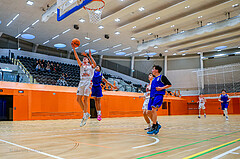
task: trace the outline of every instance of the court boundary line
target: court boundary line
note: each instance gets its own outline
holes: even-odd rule
[[[240,146],[237,147],[232,149],[226,152],[212,158],[213,159],[218,159],[228,154],[233,152],[234,151],[240,149]]]
[[[240,132],[240,131],[235,131],[237,132],[234,132],[222,135],[215,137],[211,137],[213,138],[203,140],[193,143],[192,143],[185,145],[177,147],[167,150],[162,151],[155,153],[147,155],[140,157],[136,158],[139,159],[141,159],[153,156],[167,152],[182,148],[193,145],[207,141],[219,138],[225,136]]]
[[[65,159],[57,156],[56,156],[43,152],[42,152],[38,150],[32,149],[21,145],[17,144],[4,140],[0,139],[0,141],[4,142],[5,143],[19,147],[27,150],[41,154],[46,156],[58,159]]]
[[[218,146],[216,146],[214,147],[200,152],[184,158],[182,159],[195,159],[196,158],[212,152],[222,148],[233,144],[240,141],[240,138],[237,139],[229,142],[228,142],[224,144],[222,144]]]

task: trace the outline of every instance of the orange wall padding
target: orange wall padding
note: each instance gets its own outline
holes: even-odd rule
[[[6,82],[0,81],[0,89],[4,90],[0,94],[1,95],[13,95],[13,120],[38,120],[61,119],[78,119],[82,118],[82,111],[79,105],[76,100],[76,94],[77,88],[72,87],[54,86],[35,84],[16,83],[12,82]],[[142,105],[144,100],[139,98],[142,93],[105,91],[104,90],[103,95],[104,95],[101,100],[102,112],[102,117],[125,117],[142,116]],[[187,114],[187,104],[186,100],[182,98],[169,96],[164,96],[165,109],[160,108],[157,115],[182,115]],[[23,90],[25,93],[19,93],[19,90]],[[90,101],[89,103],[89,111],[90,109]]]

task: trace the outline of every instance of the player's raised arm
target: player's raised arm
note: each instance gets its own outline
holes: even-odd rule
[[[78,56],[78,54],[77,54],[74,46],[73,43],[71,43],[74,53],[76,59],[80,67],[82,66],[82,63]]]
[[[94,69],[96,67],[96,63],[91,54],[91,50],[89,48],[89,56],[93,64],[92,65]]]

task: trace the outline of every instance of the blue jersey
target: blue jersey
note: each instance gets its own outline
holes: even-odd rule
[[[93,86],[100,86],[102,81],[102,73],[97,71],[94,71],[94,75],[92,79]]]
[[[227,102],[229,98],[229,97],[226,93],[225,95],[221,94],[220,97],[221,101],[223,101],[223,103],[227,103]]]
[[[162,80],[162,75],[158,75],[160,76],[154,78],[152,82],[151,87],[150,97],[154,97],[156,95],[165,95],[165,91],[167,90],[164,89],[160,91],[158,91],[157,92],[156,87],[163,87],[166,85],[162,82],[161,78]]]

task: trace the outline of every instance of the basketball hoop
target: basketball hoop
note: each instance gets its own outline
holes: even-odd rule
[[[89,5],[82,7],[88,12],[89,16],[90,22],[96,24],[100,22],[101,20],[101,18],[102,12],[105,6],[105,2],[102,0],[92,0],[92,2],[88,4]]]

